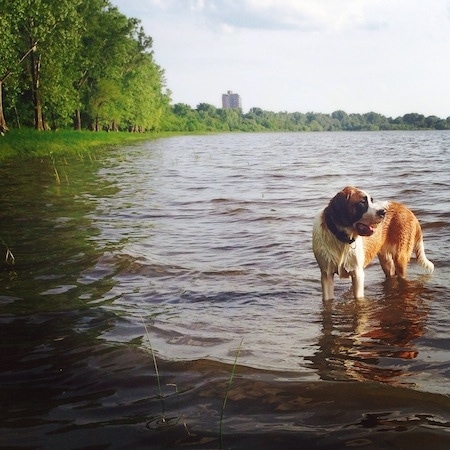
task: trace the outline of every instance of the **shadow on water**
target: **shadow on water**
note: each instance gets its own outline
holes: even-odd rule
[[[76,402],[77,392],[95,384],[89,361],[111,351],[100,346],[99,336],[114,325],[116,317],[91,306],[90,301],[101,299],[112,288],[113,278],[97,272],[92,280],[83,277],[83,269],[94,267],[103,249],[99,249],[92,238],[99,232],[89,217],[96,207],[90,196],[107,195],[105,185],[97,182],[95,174],[98,165],[92,160],[59,161],[59,181],[54,178],[55,162],[47,158],[10,161],[2,164],[0,171],[2,182],[0,219],[1,223],[0,236],[15,255],[15,265],[6,264],[2,256],[0,266],[0,337],[1,345],[0,402],[2,406],[0,413],[1,431],[0,446],[13,447],[17,437],[19,446],[30,448],[49,445],[49,441],[38,439],[66,420],[53,415],[64,404]],[[81,393],[77,401],[89,403],[108,392],[107,387],[102,394],[97,388],[84,397]]]

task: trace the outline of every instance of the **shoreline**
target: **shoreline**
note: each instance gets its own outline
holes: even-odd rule
[[[53,157],[54,155],[63,156],[88,154],[94,151],[99,153],[121,145],[125,146],[152,140],[181,136],[195,136],[221,134],[260,133],[312,133],[316,134],[339,133],[359,133],[364,132],[373,133],[382,132],[395,133],[399,131],[403,132],[428,131],[432,132],[445,130],[385,130],[363,131],[308,131],[268,130],[244,132],[240,131],[197,131],[193,132],[181,131],[165,131],[137,133],[124,131],[113,132],[84,130],[80,131],[72,130],[40,131],[30,128],[22,128],[9,130],[5,135],[0,137],[0,162],[11,158],[36,157]]]
[[[33,129],[24,128],[10,130],[6,135],[0,138],[0,162],[10,158],[33,157],[50,157],[54,155],[63,156],[82,154],[86,154],[94,151],[104,151],[120,145],[128,145],[162,138],[183,135],[187,133],[173,132],[148,132],[142,133],[120,132],[111,132],[101,131],[97,132],[85,130],[81,131],[69,130],[47,131],[37,131]]]

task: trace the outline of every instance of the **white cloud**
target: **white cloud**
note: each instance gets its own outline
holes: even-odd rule
[[[349,26],[360,26],[366,24],[372,27],[374,22],[365,12],[365,8],[377,1],[374,0],[242,0],[151,0],[150,4],[154,7],[167,11],[171,11],[175,14],[189,13],[198,15],[204,22],[215,26],[220,25],[245,29],[265,29],[269,30],[284,29],[295,29],[307,31],[315,30],[340,29]]]
[[[413,111],[443,117],[450,116],[450,91],[447,86],[450,75],[450,63],[446,56],[450,45],[449,0],[443,0],[330,0],[146,0],[112,0],[126,15],[140,18],[146,30],[154,39],[155,59],[165,69],[169,88],[173,91],[173,101],[196,105],[204,101],[220,107],[221,94],[229,89],[242,94],[244,109],[256,106],[271,110],[331,112],[338,109],[354,112],[374,111],[394,116]]]

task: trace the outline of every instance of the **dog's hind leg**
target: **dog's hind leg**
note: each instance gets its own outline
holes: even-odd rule
[[[407,268],[410,258],[410,256],[406,253],[400,253],[402,254],[397,253],[394,258],[394,262],[395,266],[396,274],[399,279],[405,279],[406,277],[407,272]]]
[[[379,261],[384,273],[385,273],[386,278],[391,278],[395,277],[396,271],[393,259],[392,254],[388,253],[382,253],[378,254]]]

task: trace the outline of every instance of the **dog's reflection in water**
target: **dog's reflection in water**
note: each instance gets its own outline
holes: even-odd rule
[[[418,353],[415,340],[424,334],[427,317],[429,298],[422,282],[389,279],[384,283],[384,293],[380,299],[350,299],[346,301],[329,300],[323,302],[323,308],[321,313],[322,331],[318,344],[319,349],[311,359],[321,378],[329,380],[370,380],[397,385],[411,385],[407,378],[412,374],[410,369]]]

